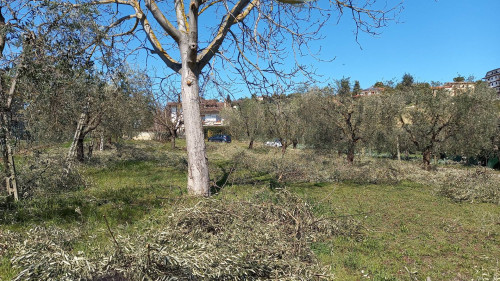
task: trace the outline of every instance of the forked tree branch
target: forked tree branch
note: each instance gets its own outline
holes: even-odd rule
[[[145,0],[145,4],[147,8],[151,11],[152,14],[155,19],[165,31],[169,35],[178,43],[179,43],[180,39],[180,32],[176,29],[159,9],[155,1],[153,0]]]

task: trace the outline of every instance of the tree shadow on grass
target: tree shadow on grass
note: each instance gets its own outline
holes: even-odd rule
[[[114,189],[102,190],[90,193],[84,190],[65,194],[53,194],[15,202],[5,202],[0,205],[0,225],[43,223],[53,222],[57,224],[78,223],[96,220],[101,221],[104,214],[111,221],[118,224],[129,223],[139,220],[153,210],[162,208],[166,199],[172,198],[172,200],[181,196],[182,190],[174,187],[157,184],[148,188],[140,187],[126,186]]]

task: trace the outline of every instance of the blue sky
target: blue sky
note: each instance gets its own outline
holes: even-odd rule
[[[311,58],[303,58],[300,62],[314,65],[323,82],[318,86],[324,86],[336,79],[350,77],[351,81],[359,80],[362,88],[368,88],[378,81],[400,80],[404,73],[411,73],[416,81],[423,82],[437,81],[442,82],[450,81],[459,74],[466,77],[470,75],[480,79],[490,70],[500,67],[500,0],[404,0],[403,9],[398,17],[398,22],[390,22],[388,26],[378,30],[381,34],[376,36],[360,33],[357,43],[354,33],[355,27],[351,19],[346,15],[337,25],[335,19],[322,29],[324,39],[309,43],[314,48],[322,48],[322,54],[327,58],[336,58],[330,62],[320,62]],[[147,59],[149,72],[162,76],[171,73],[158,58]],[[240,90],[232,93],[235,98],[247,95],[248,91],[237,86]],[[144,57],[140,54],[137,59],[144,68]],[[397,0],[386,0],[393,5]],[[290,57],[288,63],[292,64],[294,58]],[[385,0],[378,0],[382,4]],[[178,52],[173,51],[172,56]]]
[[[351,81],[359,80],[364,89],[379,81],[384,81],[393,79],[400,80],[404,73],[411,73],[417,81],[436,81],[445,82],[450,81],[459,74],[466,77],[472,75],[481,79],[489,69],[500,68],[500,0],[485,0],[481,1],[465,0],[405,0],[404,9],[399,16],[399,23],[393,23],[382,30],[382,34],[374,37],[366,34],[361,34],[359,40],[362,50],[354,39],[352,22],[345,20],[338,25],[327,26],[324,31],[326,36],[325,40],[316,43],[330,48],[331,52],[336,58],[332,63],[315,63],[319,74],[333,78],[351,77]]]

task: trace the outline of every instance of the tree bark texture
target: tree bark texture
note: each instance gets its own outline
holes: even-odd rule
[[[423,161],[424,169],[426,170],[430,170],[431,166],[431,162],[430,164],[431,158],[431,150],[429,149],[425,149],[423,153]]]
[[[206,151],[200,111],[199,92],[199,72],[196,66],[192,59],[192,48],[186,40],[180,44],[181,53],[183,62],[181,72],[181,88],[183,112],[186,140],[188,159],[188,178],[187,189],[190,194],[200,196],[210,196],[208,161]],[[194,49],[194,54],[197,52]]]
[[[171,144],[171,148],[172,150],[176,148],[176,136],[174,135],[172,135],[170,140]]]
[[[78,158],[78,154],[82,154],[83,156],[83,142],[82,135],[85,122],[87,115],[86,113],[82,113],[78,121],[77,126],[74,137],[67,156],[67,160],[70,161],[76,158]],[[80,140],[82,140],[81,147],[81,151],[78,150],[80,150],[79,143]]]
[[[15,201],[19,200],[17,185],[17,177],[13,152],[11,126],[11,112],[13,99],[19,73],[19,68],[11,82],[9,89],[4,88],[3,81],[0,76],[0,145],[2,149],[2,156],[4,164],[5,176],[5,182],[7,191],[10,196],[13,196]],[[4,28],[6,24],[1,8],[0,9],[0,30],[2,31],[0,35],[0,57],[3,57],[3,53],[7,38],[7,33]],[[0,74],[4,75],[3,70]]]
[[[4,179],[7,191],[9,196],[13,196],[13,197],[16,202],[19,198],[18,196],[17,181],[15,164],[12,145],[12,138],[10,128],[10,118],[8,113],[4,111],[1,114],[1,118],[0,122],[1,126],[0,141],[2,148],[2,156],[4,164],[5,175]]]
[[[355,150],[354,145],[350,145],[348,148],[347,155],[347,160],[349,164],[352,164],[354,160],[355,152]]]
[[[399,144],[399,137],[397,137],[396,140],[397,156],[397,160],[400,161],[401,161],[400,145]]]
[[[100,137],[99,150],[102,151],[104,150],[104,132],[101,132],[100,135]]]
[[[250,140],[249,144],[248,149],[253,149],[254,142],[253,138],[252,140]]]

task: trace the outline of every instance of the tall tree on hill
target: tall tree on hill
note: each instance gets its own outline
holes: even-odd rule
[[[357,96],[361,94],[362,90],[361,89],[360,84],[358,80],[355,80],[353,88],[352,93],[353,96]]]
[[[408,73],[405,73],[402,78],[401,86],[406,87],[411,87],[413,85],[414,81],[414,79],[412,75]]]
[[[351,91],[350,78],[343,78],[339,81],[337,81],[337,95],[344,97],[346,97],[352,95]]]
[[[316,1],[299,1],[221,0],[177,0],[170,2],[150,0],[92,0],[87,2],[92,5],[101,5],[102,20],[109,20],[101,30],[108,34],[99,34],[98,40],[107,40],[110,45],[121,47],[127,45],[128,41],[117,42],[119,38],[130,35],[130,38],[138,38],[137,27],[141,27],[151,47],[146,47],[163,61],[167,67],[181,76],[181,89],[188,158],[188,179],[187,188],[191,194],[209,196],[209,170],[200,115],[200,79],[216,81],[221,77],[217,70],[234,68],[234,72],[242,76],[246,84],[254,92],[269,93],[278,84],[287,84],[295,74],[311,74],[302,64],[286,72],[283,60],[293,51],[295,58],[309,54],[308,43],[321,37],[318,31],[332,14],[340,15],[351,14],[356,27],[356,32],[376,33],[377,28],[384,26],[390,21],[399,3],[394,8],[380,9],[375,1],[363,1],[357,5],[352,0],[333,0],[328,4],[324,5]],[[216,22],[214,26],[201,26],[200,21],[205,14],[209,22]],[[287,48],[283,47],[286,41],[291,45]],[[129,44],[129,48],[135,48],[136,44]]]

